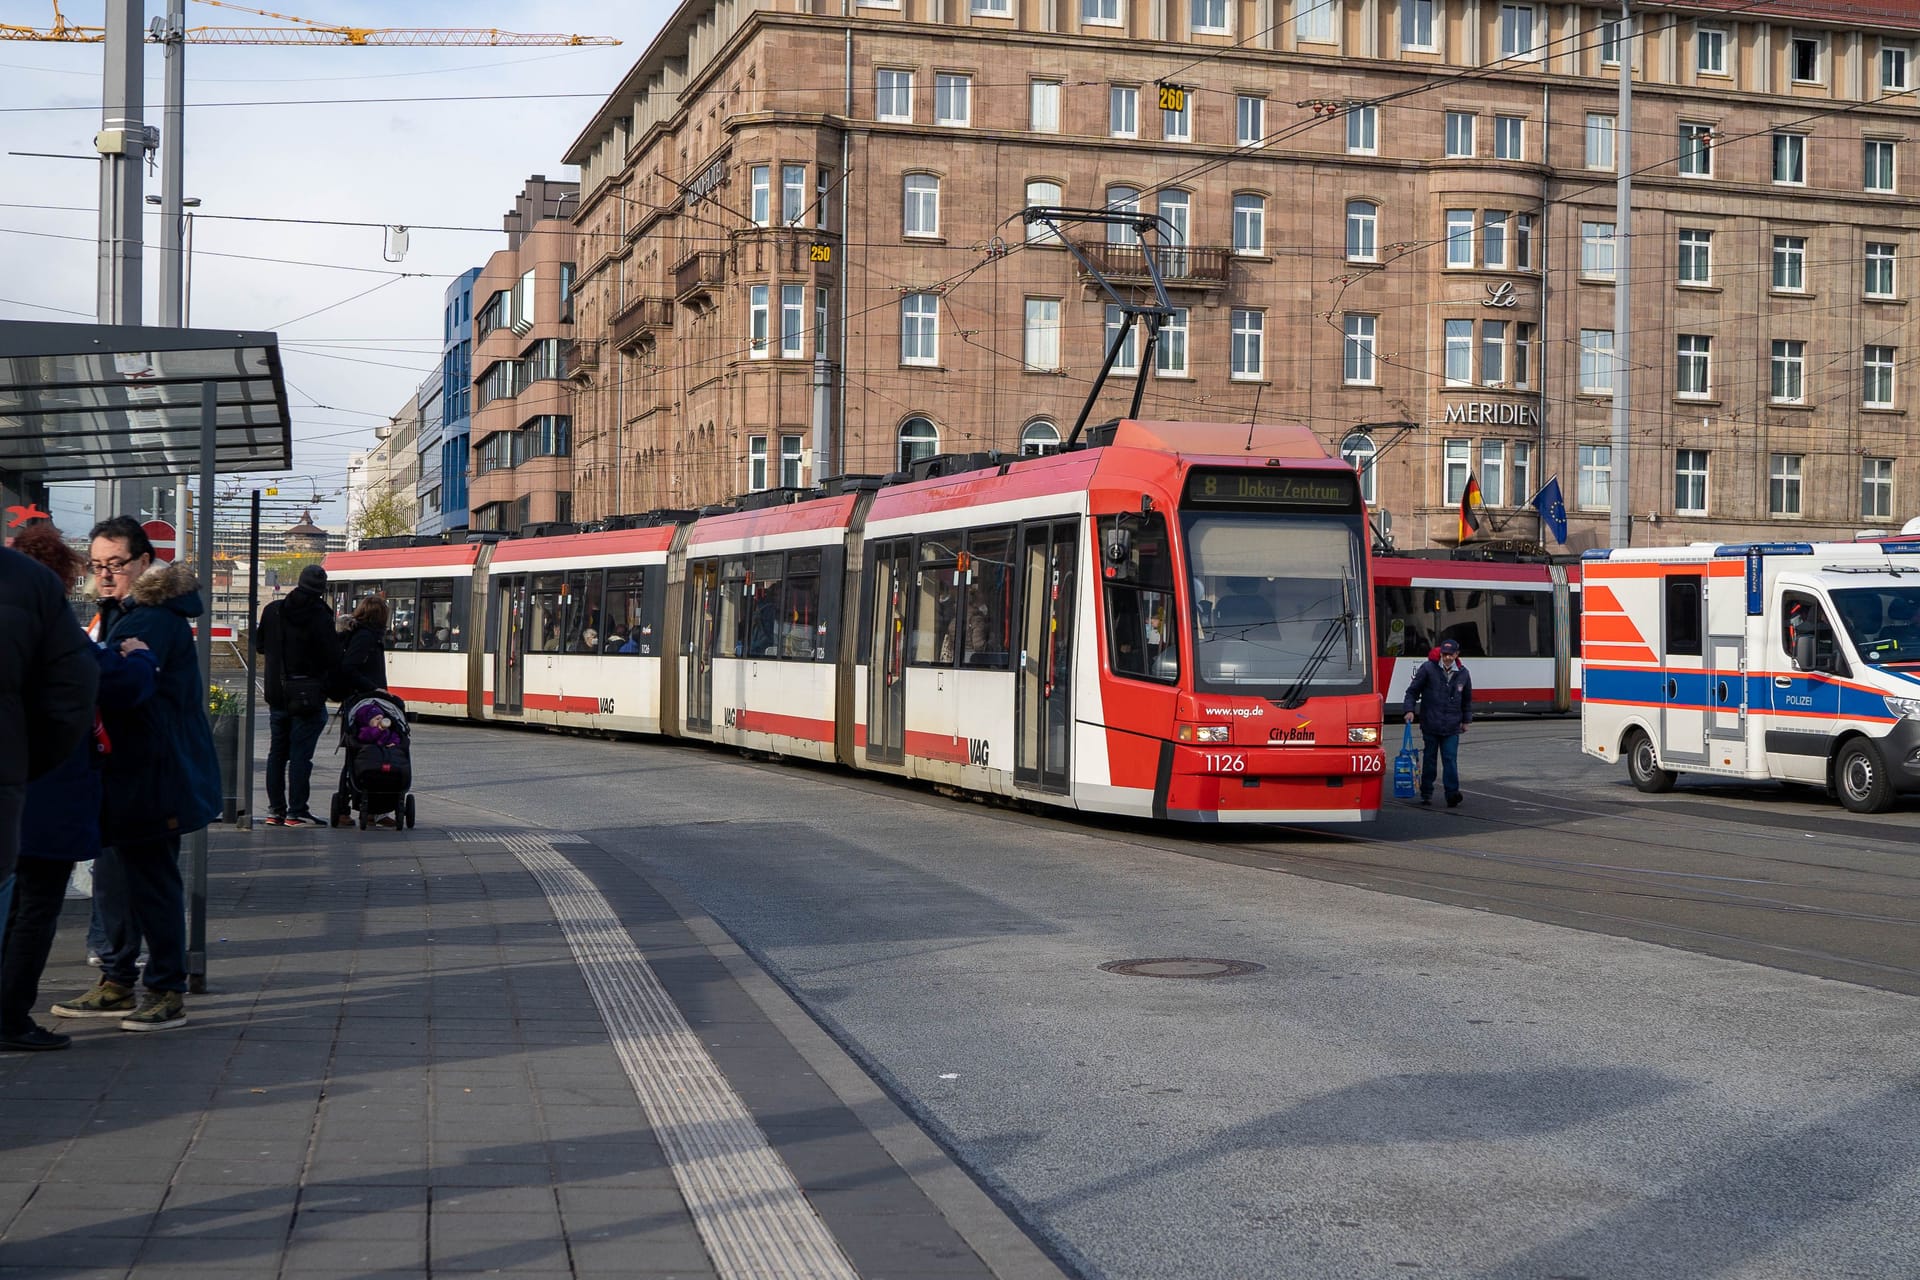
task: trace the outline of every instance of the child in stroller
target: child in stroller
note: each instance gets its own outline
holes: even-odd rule
[[[332,801],[331,824],[340,827],[356,812],[361,830],[373,825],[411,828],[415,822],[415,803],[411,794],[410,737],[403,700],[382,690],[353,698],[341,708],[341,745],[346,755],[339,788]]]

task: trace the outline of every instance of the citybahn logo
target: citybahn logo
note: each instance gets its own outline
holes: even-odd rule
[[[1316,734],[1309,722],[1304,722],[1290,729],[1275,728],[1270,731],[1269,738],[1270,744],[1283,746],[1294,745],[1315,745],[1317,741]]]

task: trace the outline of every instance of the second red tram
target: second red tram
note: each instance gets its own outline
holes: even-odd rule
[[[330,555],[325,564],[345,607],[376,591],[393,605],[390,677],[423,711],[489,721],[661,734],[822,761],[1064,808],[1186,821],[1353,823],[1377,816],[1384,768],[1368,528],[1355,474],[1305,428],[1124,421],[1095,429],[1089,447],[1032,459],[935,460],[952,473],[661,522],[646,528]]]

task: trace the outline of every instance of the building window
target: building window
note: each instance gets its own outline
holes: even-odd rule
[[[1582,222],[1581,227],[1581,274],[1583,278],[1612,280],[1615,276],[1615,223]]]
[[[904,70],[880,69],[877,74],[876,119],[887,122],[912,122],[912,73]]]
[[[1045,180],[1032,180],[1026,183],[1026,208],[1059,208],[1063,199],[1063,190],[1060,184]],[[1059,236],[1044,223],[1035,222],[1027,224],[1026,239],[1028,243],[1059,243]]]
[[[1578,476],[1576,488],[1576,506],[1585,509],[1607,509],[1610,505],[1611,446],[1578,446]]]
[[[1296,40],[1329,43],[1335,40],[1334,22],[1337,5],[1329,3],[1325,0],[1295,0],[1296,6],[1294,20]]]
[[[1181,108],[1177,111],[1162,109],[1163,140],[1170,142],[1191,142],[1191,110],[1193,98],[1192,94],[1187,94],[1182,100]]]
[[[1446,157],[1472,157],[1475,153],[1475,116],[1470,113],[1449,111],[1444,113],[1445,153]]]
[[[1043,80],[1030,81],[1030,129],[1037,132],[1057,133],[1060,129],[1062,85],[1059,81]]]
[[[1443,363],[1445,384],[1451,386],[1466,386],[1472,383],[1472,321],[1450,319],[1443,322],[1444,358]]]
[[[1805,288],[1805,272],[1806,238],[1798,236],[1773,236],[1771,286],[1775,291],[1802,292]]]
[[[1773,403],[1796,404],[1804,403],[1804,340],[1772,340],[1771,347],[1770,397]]]
[[[747,487],[749,492],[759,492],[768,488],[768,438],[761,433],[749,436],[748,472]]]
[[[1723,76],[1727,74],[1727,31],[1723,28],[1704,26],[1697,27],[1696,38],[1696,69],[1701,74]]]
[[[1711,254],[1712,232],[1704,229],[1682,229],[1679,233],[1679,254],[1678,277],[1681,284],[1707,285],[1711,283]]]
[[[940,126],[963,127],[970,123],[970,99],[971,77],[964,74],[940,73],[935,75],[935,123]]]
[[[1265,138],[1264,117],[1265,100],[1259,97],[1247,95],[1239,95],[1236,100],[1236,144],[1241,147],[1259,146]]]
[[[1134,138],[1138,136],[1138,88],[1126,86],[1115,86],[1110,89],[1110,135],[1119,138]]]
[[[789,227],[801,225],[805,217],[806,205],[806,167],[802,165],[782,165],[782,223]]]
[[[1350,313],[1344,316],[1343,367],[1343,381],[1350,385],[1374,385],[1377,381],[1376,350],[1377,336],[1377,317],[1373,315]]]
[[[1370,505],[1377,501],[1377,473],[1374,465],[1378,450],[1374,440],[1368,434],[1356,432],[1345,437],[1340,444],[1340,457],[1358,472],[1361,498]]]
[[[1164,321],[1155,350],[1156,372],[1159,376],[1185,378],[1188,374],[1188,337],[1189,313],[1187,308],[1173,308],[1173,314]]]
[[[1502,4],[1500,12],[1499,52],[1502,58],[1537,58],[1535,32],[1536,11],[1532,4]]]
[[[1797,83],[1824,83],[1824,37],[1817,34],[1796,32],[1791,40],[1790,53],[1793,80]]]
[[[1491,506],[1506,506],[1505,484],[1507,476],[1506,457],[1507,441],[1488,439],[1481,442],[1480,473],[1480,485],[1483,504]]]
[[[1511,492],[1516,505],[1528,500],[1535,494],[1532,484],[1532,443],[1525,441],[1513,441],[1511,445],[1512,462],[1511,471]]]
[[[901,302],[901,329],[902,337],[901,360],[903,364],[931,366],[938,362],[938,296],[931,293],[908,294]]]
[[[1870,298],[1895,298],[1896,277],[1895,268],[1897,249],[1896,244],[1884,242],[1868,242],[1865,246],[1864,263],[1865,267],[1864,292]]]
[[[1378,107],[1368,104],[1350,104],[1346,110],[1346,150],[1353,154],[1376,154],[1377,146]]]
[[[1061,303],[1060,299],[1026,298],[1025,304],[1024,347],[1024,368],[1028,371],[1051,372],[1060,369]]]
[[[1346,258],[1357,261],[1376,261],[1378,256],[1378,206],[1368,201],[1350,201],[1346,207]]]
[[[1111,350],[1125,325],[1125,336],[1113,361],[1111,372],[1126,374],[1137,373],[1140,367],[1139,352],[1139,325],[1127,324],[1127,317],[1120,306],[1108,303],[1105,314],[1106,350]]]
[[[1895,144],[1892,140],[1878,139],[1866,139],[1863,144],[1864,189],[1871,192],[1892,192],[1896,189],[1895,176]]]
[[[1775,184],[1788,185],[1805,185],[1805,156],[1806,136],[1798,134],[1776,133],[1772,135],[1773,166],[1771,179]]]
[[[1775,516],[1798,516],[1802,514],[1802,454],[1774,454],[1770,456],[1769,481],[1769,513]]]
[[[757,165],[750,168],[750,215],[753,225],[763,227],[771,225],[770,192],[770,165]]]
[[[1601,65],[1605,67],[1619,67],[1622,38],[1622,22],[1618,19],[1602,19],[1600,26],[1600,37],[1599,46]]]
[[[770,302],[768,285],[752,285],[749,290],[750,304],[750,358],[763,359],[769,355]]]
[[[1481,325],[1481,340],[1480,383],[1486,386],[1505,386],[1508,380],[1508,338],[1509,326],[1507,321],[1483,321]]]
[[[1256,309],[1232,309],[1231,316],[1230,376],[1234,380],[1260,380],[1264,375],[1264,312]]]
[[[1465,439],[1444,439],[1443,444],[1443,502],[1450,505],[1459,503],[1463,498],[1472,467],[1472,441]]]
[[[1042,419],[1032,422],[1023,429],[1020,440],[1019,454],[1024,457],[1042,456],[1059,452],[1061,442],[1058,429],[1053,422]]]
[[[1081,0],[1081,17],[1083,22],[1107,25],[1118,25],[1120,21],[1120,0]]]
[[[1495,116],[1495,158],[1516,161],[1524,159],[1524,120],[1520,116]]]
[[[898,431],[898,470],[906,472],[914,461],[931,457],[939,452],[939,432],[930,420],[917,416],[908,418]]]
[[[800,358],[804,356],[805,327],[804,322],[804,286],[799,284],[786,284],[781,287],[781,344],[780,355],[784,358]]]
[[[1901,93],[1911,89],[1910,70],[1913,53],[1911,45],[1894,44],[1883,39],[1880,51],[1880,80],[1883,93]]]
[[[1264,220],[1266,203],[1264,197],[1250,193],[1238,193],[1233,198],[1232,245],[1234,253],[1242,255],[1261,255],[1264,251]]]
[[[1674,506],[1677,514],[1703,516],[1708,513],[1708,450],[1678,449],[1675,455],[1674,486]]]
[[[1534,324],[1526,322],[1515,322],[1514,329],[1511,386],[1517,389],[1531,387],[1532,350],[1534,334]]]
[[[1513,221],[1514,229],[1514,258],[1513,267],[1517,270],[1532,270],[1532,249],[1535,218],[1532,213],[1521,213],[1516,215]]]
[[[1615,167],[1615,137],[1616,117],[1612,114],[1588,113],[1585,118],[1585,168],[1610,170]]]
[[[1138,214],[1140,209],[1140,193],[1138,189],[1122,185],[1114,185],[1107,188],[1105,194],[1104,208],[1117,213]],[[1107,226],[1107,239],[1110,244],[1135,245],[1139,244],[1139,233],[1134,225],[1114,223]]]
[[[1711,126],[1705,124],[1682,122],[1679,127],[1678,172],[1683,176],[1712,177]]]
[[[1681,334],[1676,337],[1676,395],[1687,398],[1705,398],[1710,395],[1711,381],[1711,337],[1707,335]]]
[[[1187,270],[1185,253],[1180,250],[1189,242],[1191,193],[1180,191],[1162,191],[1159,195],[1157,212],[1167,250],[1163,263],[1166,273],[1177,277],[1185,275]]]
[[[1489,269],[1504,269],[1507,265],[1507,235],[1509,212],[1504,210],[1485,210],[1482,215],[1481,241],[1482,245],[1482,266]]]
[[[1446,266],[1451,269],[1473,267],[1473,231],[1475,223],[1475,212],[1469,209],[1448,209],[1446,213],[1446,237],[1447,241]]]
[[[1190,17],[1192,31],[1199,32],[1225,34],[1229,32],[1227,0],[1191,0]]]
[[[1614,335],[1612,330],[1582,329],[1580,333],[1580,392],[1591,395],[1612,395],[1615,388],[1614,363]]]
[[[1863,406],[1873,408],[1892,408],[1894,404],[1895,347],[1886,345],[1866,345],[1863,355]]]
[[[780,485],[786,488],[800,488],[802,480],[802,436],[795,434],[787,434],[780,437],[781,448],[780,459]]]
[[[1870,520],[1891,518],[1893,509],[1893,478],[1894,458],[1867,457],[1862,459],[1861,480],[1861,517]]]
[[[1400,8],[1401,24],[1400,32],[1402,48],[1412,50],[1429,51],[1435,49],[1434,32],[1435,0],[1401,0]]]
[[[937,236],[939,232],[939,215],[940,181],[937,176],[925,173],[910,173],[904,176],[903,229],[906,236]]]

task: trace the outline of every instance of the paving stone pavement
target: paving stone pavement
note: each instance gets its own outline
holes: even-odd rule
[[[547,897],[512,852],[487,836],[456,842],[444,831],[215,830],[212,837],[208,993],[188,997],[189,1027],[162,1035],[125,1035],[112,1020],[53,1020],[45,1006],[91,985],[83,954],[85,903],[69,902],[36,1018],[76,1037],[69,1052],[0,1055],[0,1272],[13,1280],[235,1276],[372,1280],[488,1274],[522,1277],[721,1277]],[[668,886],[651,884],[625,861],[563,833],[552,846],[594,883],[860,1276],[1043,1279],[1062,1274],[758,969]]]

